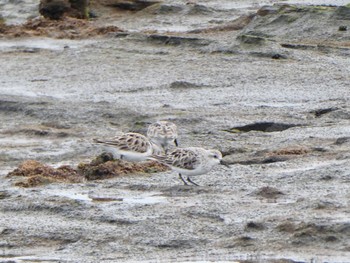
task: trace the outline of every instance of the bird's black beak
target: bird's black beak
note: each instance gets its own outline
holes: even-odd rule
[[[220,164],[225,166],[228,167],[229,167],[229,164],[223,160],[220,160]]]
[[[176,138],[174,141],[176,147],[178,147],[178,142]]]

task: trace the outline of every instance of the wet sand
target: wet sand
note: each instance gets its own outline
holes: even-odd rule
[[[266,25],[275,16],[255,18],[240,30],[211,30],[219,26],[225,26],[241,16],[256,13],[262,2],[237,9],[209,1],[200,2],[202,8],[180,2],[166,2],[156,8],[133,13],[116,12],[108,18],[102,14],[97,23],[118,26],[126,31],[93,38],[75,40],[38,37],[1,39],[0,46],[0,119],[0,188],[0,259],[6,262],[214,262],[227,261],[250,262],[350,262],[350,176],[349,172],[350,152],[349,31],[339,32],[337,28],[350,22],[341,19],[335,20],[321,32],[316,24],[320,17],[335,17],[325,13],[311,12],[308,25],[296,16],[291,25],[282,20]],[[197,146],[220,149],[230,167],[218,167],[208,174],[193,178],[201,187],[183,186],[177,175],[171,171],[149,174],[136,174],[80,183],[57,183],[31,188],[22,188],[14,185],[22,178],[6,177],[7,173],[29,158],[56,167],[63,164],[76,166],[81,162],[89,162],[103,150],[90,142],[96,137],[111,136],[120,131],[145,132],[149,124],[160,119],[169,119],[178,125],[180,134],[179,142],[182,147]],[[244,36],[262,37],[247,43]],[[312,29],[299,31],[301,25]],[[290,11],[289,17],[298,14]]]

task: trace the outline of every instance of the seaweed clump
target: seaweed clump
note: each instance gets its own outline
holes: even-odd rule
[[[108,154],[104,153],[97,157],[89,163],[80,163],[77,169],[78,173],[83,174],[87,180],[93,180],[106,179],[114,177],[119,176],[138,173],[147,173],[145,174],[160,172],[168,170],[166,166],[154,161],[150,161],[138,163],[130,162],[117,159],[118,160],[113,160],[112,156]]]
[[[85,177],[80,174],[74,169],[71,167],[66,165],[56,168],[46,165],[34,160],[28,160],[23,162],[20,166],[8,174],[7,177],[25,177],[25,179],[21,181],[15,183],[16,186],[27,187],[33,187],[47,184],[55,182],[61,182],[80,183],[85,181]]]
[[[16,186],[25,187],[34,187],[54,183],[82,183],[88,181],[105,179],[132,174],[146,174],[160,172],[168,170],[168,167],[154,161],[150,161],[139,163],[134,163],[121,160],[115,160],[108,154],[105,153],[98,156],[89,163],[81,163],[75,168],[65,165],[56,168],[46,165],[34,160],[29,160],[25,161],[17,168],[11,172],[8,173],[7,177],[21,177],[25,179],[14,183]]]

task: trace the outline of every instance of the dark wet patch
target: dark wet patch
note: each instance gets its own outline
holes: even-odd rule
[[[236,238],[234,243],[232,247],[246,247],[254,245],[254,239],[252,237],[246,236],[242,236],[238,238]]]
[[[229,149],[223,151],[223,156],[231,156],[225,158],[225,162],[228,164],[255,165],[253,164],[267,164],[279,162],[283,162],[306,155],[315,150],[311,149],[301,146],[291,146],[287,147],[271,151],[272,150],[265,150],[259,151],[249,154],[244,154],[249,150],[245,149]]]
[[[270,153],[273,156],[278,155],[276,156],[285,155],[304,155],[310,152],[311,151],[307,148],[303,147],[287,147],[289,148],[284,148],[277,150],[274,151]]]
[[[341,208],[342,206],[343,205],[332,202],[328,201],[321,201],[323,200],[319,201],[314,205],[314,209],[317,210],[333,210]]]
[[[350,137],[340,137],[342,138],[338,138],[335,142],[334,144],[337,145],[341,145],[347,143],[349,143],[350,141]]]
[[[213,9],[204,5],[196,4],[192,5],[188,5],[189,9],[187,13],[187,15],[208,15],[214,11]]]
[[[3,199],[9,198],[11,195],[8,191],[4,190],[0,191],[0,200]]]
[[[68,124],[59,122],[57,121],[47,121],[49,122],[45,122],[41,123],[41,125],[49,128],[60,129],[68,129],[72,128],[72,126]]]
[[[325,114],[329,113],[338,109],[336,108],[330,107],[332,108],[326,108],[314,110],[309,113],[314,114],[315,117],[318,118]]]
[[[231,147],[233,148],[229,148],[221,150],[222,156],[224,157],[229,155],[238,154],[246,153],[249,150],[245,148],[235,148]]]
[[[275,156],[269,156],[269,157],[262,159],[261,162],[258,162],[256,163],[265,164],[280,162],[283,162],[288,160],[290,158],[285,157]]]
[[[329,181],[333,179],[333,176],[329,175],[324,175],[320,176],[319,180],[322,181]]]
[[[278,60],[279,59],[286,59],[288,58],[287,55],[279,53],[273,52],[252,52],[249,54],[255,57],[264,58],[270,58]]]
[[[316,242],[323,242],[332,243],[341,241],[348,238],[350,231],[350,223],[341,223],[329,224],[305,223],[303,222],[296,226],[292,238],[293,239],[292,243],[296,245],[312,245]]]
[[[293,49],[304,50],[318,50],[318,45],[304,44],[285,43],[282,43],[281,46],[285,48]]]
[[[209,240],[197,239],[192,239],[188,240],[180,239],[172,239],[174,240],[169,240],[163,243],[154,244],[152,245],[162,249],[175,249],[188,248],[186,249],[193,247],[197,245],[205,245],[208,241]]]
[[[168,45],[177,46],[183,45],[194,46],[206,46],[210,44],[211,42],[210,40],[198,38],[188,37],[172,36],[166,35],[152,34],[147,37],[148,42],[149,41],[158,44]]]
[[[259,222],[255,222],[251,221],[252,222],[248,222],[245,227],[245,230],[248,231],[256,230],[260,231],[265,229],[265,225],[264,224]]]
[[[117,201],[119,202],[123,201],[123,198],[119,198],[103,197],[93,197],[91,198],[93,202],[113,202]]]
[[[337,111],[332,111],[329,115],[330,118],[335,119],[339,119],[350,120],[350,112],[346,110],[335,110]]]
[[[150,12],[150,13],[158,15],[160,14],[165,15],[177,14],[185,11],[185,7],[184,5],[168,4],[160,4],[162,5],[155,6],[149,10]]]
[[[28,136],[46,137],[50,136],[51,137],[62,138],[70,136],[74,136],[75,135],[66,131],[56,131],[52,129],[38,126],[39,127],[33,127],[9,130],[4,131],[3,134],[12,135],[21,134],[30,135]]]
[[[265,44],[267,40],[266,37],[255,35],[247,34],[243,34],[238,37],[238,39],[242,44],[255,45],[261,45]]]
[[[290,157],[286,156],[267,156],[269,157],[263,156],[246,156],[242,158],[225,158],[225,163],[228,165],[238,164],[243,165],[250,165],[263,164],[267,164],[279,162],[284,162],[290,160]]]
[[[132,220],[116,218],[112,218],[108,216],[102,216],[97,219],[100,222],[112,224],[121,225],[132,225],[137,223],[137,221],[132,221]]]
[[[224,131],[233,133],[240,132],[258,131],[267,132],[275,132],[287,130],[287,129],[300,126],[301,125],[294,124],[290,124],[271,122],[259,122],[255,123],[242,126],[237,126]]]
[[[50,103],[46,102],[21,102],[4,100],[0,100],[0,112],[25,112],[29,111],[28,107],[42,106],[46,106]]]
[[[120,9],[130,11],[139,11],[144,9],[152,5],[154,5],[160,3],[159,1],[149,1],[137,0],[131,1],[123,0],[121,1],[107,1],[106,6],[114,7]]]
[[[0,232],[0,236],[4,235],[8,235],[14,233],[15,231],[15,229],[9,228],[2,228]]]
[[[286,222],[283,222],[278,225],[277,225],[276,229],[281,232],[293,233],[295,231],[296,227],[294,223],[288,221],[284,221]]]
[[[348,6],[341,6],[337,7],[333,15],[333,18],[337,20],[350,20],[350,7]]]
[[[267,186],[259,189],[255,192],[255,195],[270,199],[274,199],[281,196],[282,195],[284,195],[285,194],[276,188]]]
[[[207,86],[205,85],[201,85],[184,81],[173,81],[169,86],[170,89],[177,90],[181,90],[196,89],[201,88]]]

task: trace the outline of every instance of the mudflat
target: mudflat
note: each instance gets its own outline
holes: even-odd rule
[[[22,25],[7,27],[2,31],[0,46],[0,177],[0,259],[5,262],[214,262],[227,261],[250,262],[349,262],[350,256],[350,88],[350,8],[346,6],[302,5],[284,1],[265,6],[259,1],[249,1],[243,6],[234,1],[203,1],[199,2],[165,1],[134,11],[96,4],[93,9],[98,18],[77,24],[76,20],[31,22],[29,28]],[[88,177],[71,182],[45,181],[35,187],[19,183],[28,179],[24,176],[8,174],[29,159],[56,168],[62,165],[69,166],[73,174],[81,163],[89,163],[103,151],[91,142],[93,138],[113,136],[120,131],[145,133],[149,124],[162,119],[173,121],[179,127],[179,143],[181,147],[196,146],[221,150],[229,167],[217,167],[207,174],[192,178],[201,186],[184,186],[175,173],[165,169],[145,168],[140,164],[128,165],[128,173],[104,178]]]

